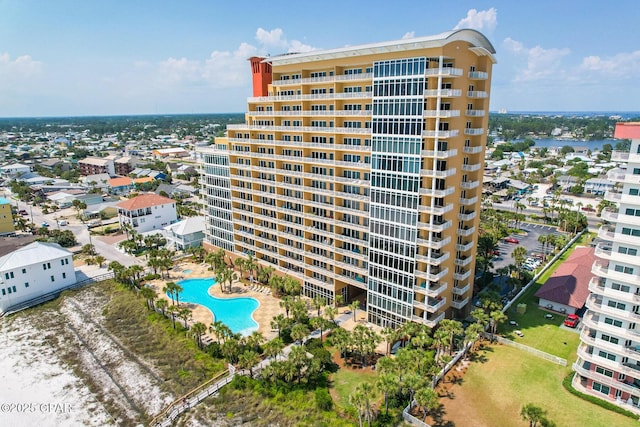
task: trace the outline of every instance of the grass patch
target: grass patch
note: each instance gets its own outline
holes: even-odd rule
[[[373,401],[379,401],[382,397],[375,386],[375,383],[377,379],[377,374],[369,370],[353,370],[342,367],[331,376],[331,385],[338,397],[336,404],[344,410],[348,410],[352,407],[349,401],[349,397],[360,383],[368,383],[374,386],[375,394]]]
[[[149,311],[146,307],[144,299],[140,297],[135,297],[131,291],[119,286],[113,286],[110,300],[104,309],[105,327],[122,341],[126,346],[135,350],[137,354],[152,361],[154,365],[158,367],[172,392],[179,395],[190,390],[224,370],[224,362],[212,357],[198,349],[194,340],[186,337],[180,324],[176,322],[177,330],[173,329],[172,322],[158,313]]]
[[[580,342],[579,335],[575,330],[569,330],[561,327],[565,317],[561,314],[552,313],[553,319],[545,318],[549,312],[538,307],[538,298],[534,295],[555,271],[572,253],[576,246],[583,245],[591,241],[593,235],[585,233],[557,260],[550,267],[512,306],[507,312],[509,319],[518,322],[517,327],[506,322],[500,326],[499,333],[512,340],[568,360],[569,364],[576,359],[576,350]],[[522,303],[527,305],[526,313],[521,314],[517,313],[517,305]],[[514,334],[515,329],[523,332],[524,336],[520,337]]]
[[[527,353],[508,346],[492,346],[485,350],[481,350],[477,358],[480,362],[472,363],[463,378],[462,385],[453,389],[453,400],[444,399],[446,419],[452,421],[452,425],[499,426],[524,425],[519,413],[525,403],[532,403],[548,411],[548,418],[559,426],[622,427],[637,426],[637,422],[622,415],[611,412],[575,396],[563,388],[562,382],[571,369],[545,361]]]

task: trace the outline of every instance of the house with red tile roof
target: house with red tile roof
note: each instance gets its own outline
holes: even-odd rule
[[[596,258],[595,255],[595,249],[590,247],[577,247],[565,262],[560,265],[553,274],[540,289],[536,292],[535,296],[539,298],[539,307],[565,314],[574,314],[581,309],[584,305],[590,292],[588,288],[589,282],[594,275],[591,271],[591,267]]]
[[[116,177],[118,178],[113,178],[108,181],[109,191],[112,194],[128,194],[134,187],[132,178],[128,177]]]
[[[165,227],[176,222],[177,220],[176,202],[172,199],[151,193],[152,194],[143,194],[126,200],[121,202],[116,205],[120,225],[128,224],[135,230],[140,233],[156,230],[161,230]]]

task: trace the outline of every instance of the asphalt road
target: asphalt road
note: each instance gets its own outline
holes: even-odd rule
[[[516,246],[522,246],[526,248],[529,253],[535,252],[540,253],[544,252],[542,245],[538,240],[539,235],[556,234],[561,234],[556,227],[531,223],[523,223],[519,226],[523,233],[514,233],[508,236],[517,239],[520,243],[508,243],[502,240],[498,243],[498,248],[500,255],[493,260],[494,270],[508,266],[515,263],[511,255]]]

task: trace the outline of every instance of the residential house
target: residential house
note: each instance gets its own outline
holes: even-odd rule
[[[0,235],[12,234],[15,232],[11,202],[7,199],[3,197],[0,197]]]
[[[560,187],[561,191],[567,192],[568,191],[573,187],[577,185],[579,181],[577,177],[568,175],[562,175],[557,178],[556,185]]]
[[[152,152],[153,155],[159,157],[187,157],[191,154],[186,149],[178,147],[173,148],[157,149]]]
[[[87,189],[95,188],[99,189],[103,191],[107,191],[109,187],[109,181],[111,180],[111,176],[106,173],[101,173],[97,174],[89,175],[80,179],[84,184]]]
[[[31,170],[31,166],[19,163],[15,163],[7,165],[0,167],[0,175],[6,177],[13,178],[19,175],[28,174]]]
[[[108,185],[109,190],[108,190],[110,194],[119,195],[127,195],[134,187],[133,179],[129,177],[116,177],[118,178],[113,178],[109,180]]]
[[[205,236],[205,222],[204,217],[200,216],[196,217],[188,217],[164,228],[167,232],[166,237],[168,242],[168,246],[172,247],[176,250],[186,250],[193,247],[201,246]]]
[[[176,202],[172,199],[154,194],[143,194],[121,202],[116,205],[118,214],[119,222],[121,226],[128,224],[135,230],[140,233],[163,228],[177,221]]]
[[[539,307],[545,309],[554,311],[565,314],[574,314],[582,309],[589,294],[588,286],[590,281],[594,276],[591,271],[591,267],[596,258],[594,253],[595,249],[591,247],[577,247],[566,261],[562,263],[540,289],[536,292],[535,296],[539,298]]]
[[[584,190],[585,193],[596,195],[604,195],[605,192],[613,189],[616,183],[606,178],[591,178],[585,181]]]
[[[72,253],[55,243],[34,242],[0,258],[0,311],[5,312],[15,305],[24,303],[42,296],[65,288],[76,283],[76,278],[73,265]]]
[[[130,174],[134,167],[135,162],[133,158],[128,156],[124,156],[114,160],[114,164],[115,174],[122,176],[126,176]]]

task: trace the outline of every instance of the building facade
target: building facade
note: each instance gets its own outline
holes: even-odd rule
[[[0,258],[0,312],[4,312],[11,307],[61,289],[76,283],[76,279],[71,252],[54,243],[34,242]]]
[[[612,158],[626,163],[626,167],[610,171],[608,178],[617,183],[616,189],[607,191],[605,199],[616,203],[617,208],[603,210],[602,217],[606,224],[599,229],[598,236],[605,241],[597,245],[595,254],[599,259],[594,262],[592,272],[596,275],[589,284],[590,295],[586,301],[587,311],[584,317],[577,360],[574,365],[574,386],[606,400],[613,401],[640,414],[640,303],[640,127],[640,123],[625,123],[616,125],[615,137],[632,139],[630,152],[613,152]]]
[[[216,139],[216,145],[203,150],[203,190],[207,201],[205,246],[224,248],[232,257],[252,254],[258,262],[299,279],[307,296],[321,296],[332,302],[338,294],[347,302],[358,299],[366,308],[369,322],[393,328],[411,320],[433,326],[442,318],[468,314],[472,292],[488,114],[491,71],[495,52],[487,38],[473,30],[459,30],[428,37],[265,58],[251,58],[254,97],[249,98],[245,124],[227,126],[228,137]]]
[[[172,199],[154,194],[143,194],[116,204],[120,226],[127,225],[131,226],[133,230],[142,233],[154,230],[161,230],[165,227],[176,222],[177,220],[176,202]]]
[[[115,167],[113,159],[109,158],[88,157],[78,161],[79,168],[80,174],[84,176],[100,174],[107,174],[110,176],[115,176]]]
[[[0,196],[0,235],[11,234],[15,232],[14,223],[13,219],[12,206],[9,200]]]

